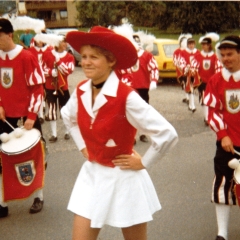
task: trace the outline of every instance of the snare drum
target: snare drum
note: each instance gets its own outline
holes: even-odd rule
[[[19,138],[15,136],[14,131],[9,134],[9,140],[1,144],[2,166],[2,172],[4,195],[4,201],[14,200],[19,199],[27,198],[35,191],[42,188],[44,184],[44,167],[45,151],[43,142],[41,140],[41,134],[39,130],[35,129],[27,130],[23,128],[22,130],[22,134]]]

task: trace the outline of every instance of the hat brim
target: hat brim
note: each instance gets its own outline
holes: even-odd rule
[[[126,38],[120,35],[115,33],[101,32],[87,32],[73,31],[66,34],[66,41],[78,52],[79,52],[81,47],[85,45],[95,45],[107,50],[113,53],[117,60],[116,67],[116,68],[120,69],[124,69],[132,67],[136,62],[138,58],[136,49],[130,41]]]

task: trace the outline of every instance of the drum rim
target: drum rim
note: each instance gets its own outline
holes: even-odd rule
[[[41,138],[41,136],[39,136],[37,140],[31,145],[25,149],[18,152],[10,152],[12,153],[4,151],[1,147],[1,152],[7,155],[17,155],[28,151],[34,147],[39,141]]]
[[[5,154],[8,155],[17,155],[28,151],[32,148],[40,141],[41,137],[41,133],[38,129],[34,128],[30,129],[34,131],[35,131],[39,134],[38,135],[35,141],[36,142],[34,142],[29,146],[22,150],[20,150],[16,152],[10,152],[3,149],[4,144],[3,142],[0,146],[0,151]],[[24,129],[26,131],[30,131],[25,129]]]

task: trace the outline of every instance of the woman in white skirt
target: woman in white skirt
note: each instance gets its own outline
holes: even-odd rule
[[[102,27],[93,27],[88,33],[75,31],[67,34],[66,39],[82,56],[81,66],[88,79],[79,83],[68,102],[61,110],[63,120],[70,132],[77,146],[82,153],[86,160],[81,169],[70,198],[68,209],[74,213],[73,240],[95,240],[104,224],[121,228],[125,239],[132,240],[147,240],[147,222],[152,220],[152,214],[162,208],[151,180],[146,169],[152,162],[161,158],[167,150],[174,146],[178,138],[177,134],[173,126],[148,104],[131,88],[119,81],[113,69],[125,69],[134,65],[137,60],[136,49],[128,39]],[[142,158],[133,148],[136,130],[140,130],[151,138],[152,144]]]

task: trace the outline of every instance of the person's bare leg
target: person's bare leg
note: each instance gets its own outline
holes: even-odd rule
[[[124,228],[122,228],[122,232],[125,240],[147,240],[147,223],[141,223],[143,224],[134,225],[130,227]]]
[[[96,240],[99,233],[101,229],[99,228],[91,228],[90,225],[90,220],[88,219],[75,214],[74,216],[73,227],[73,231],[72,240]]]

